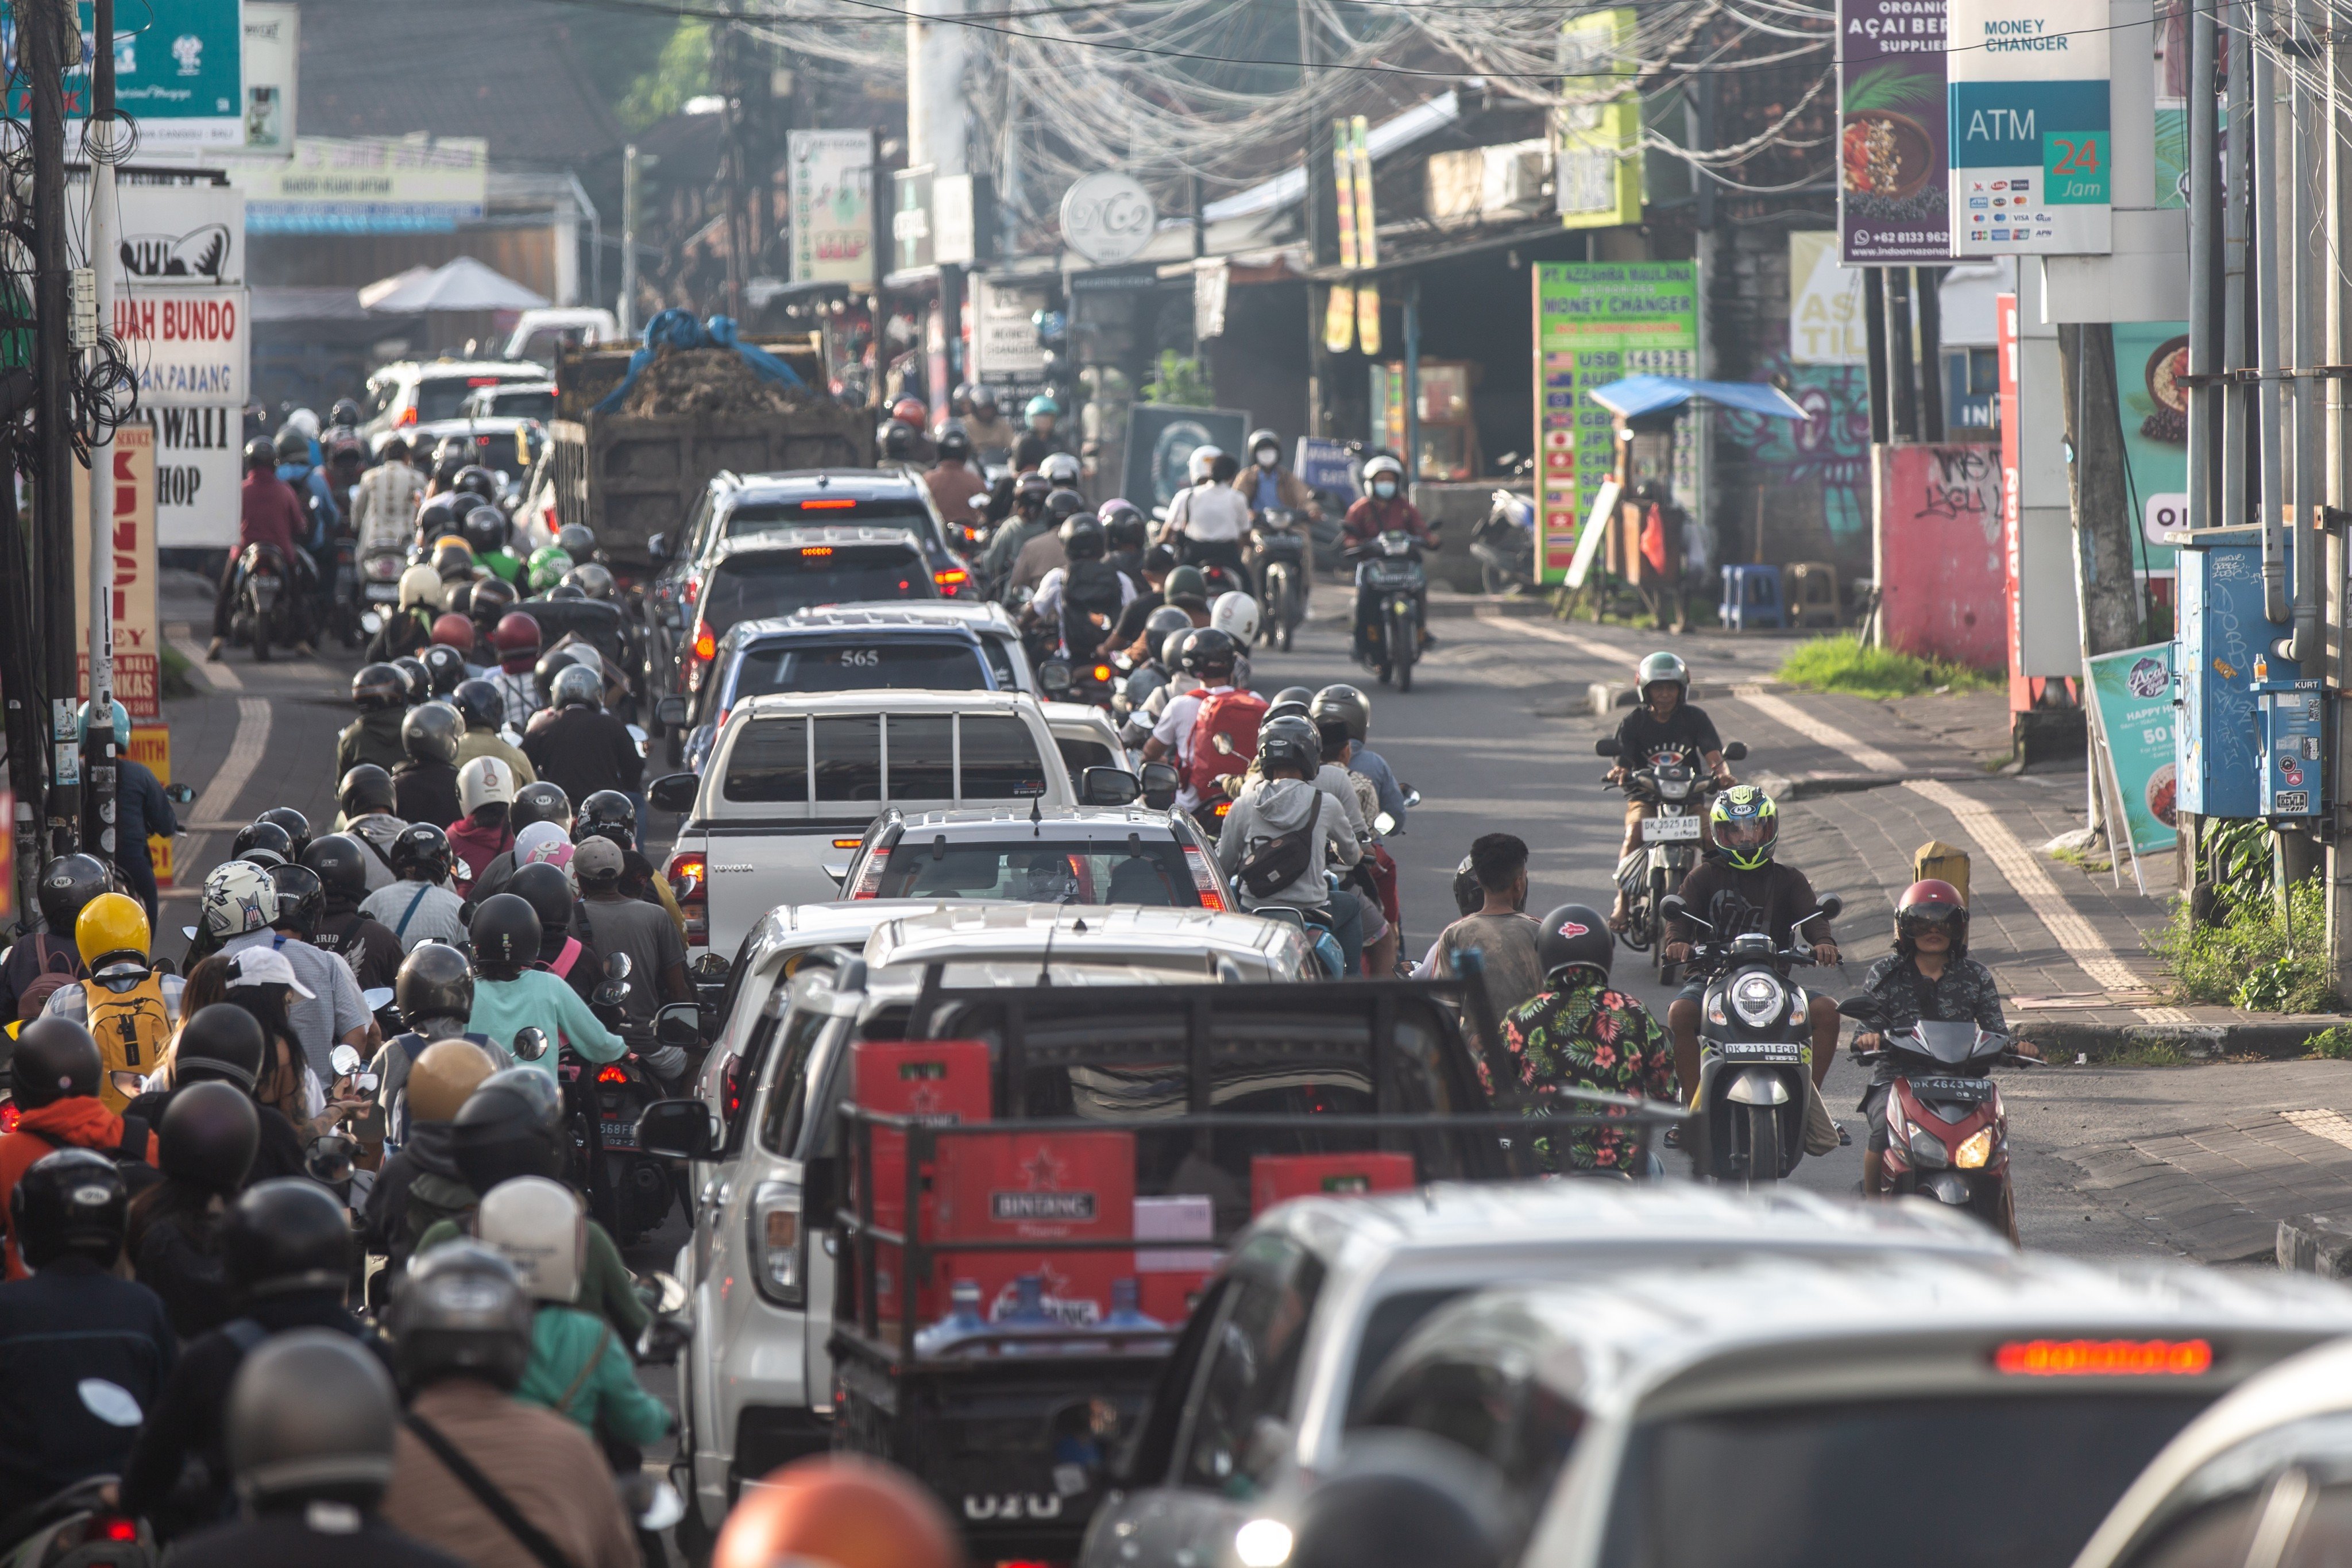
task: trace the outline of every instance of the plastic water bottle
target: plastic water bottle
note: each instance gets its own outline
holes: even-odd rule
[[[992,1325],[1001,1332],[1017,1336],[1035,1336],[1041,1339],[1056,1334],[1063,1325],[1045,1302],[1045,1278],[1040,1272],[1017,1275],[1014,1280],[1014,1298],[1010,1307]],[[1016,1341],[1000,1344],[1000,1354],[1034,1354],[1057,1348],[1049,1344],[1024,1345]]]
[[[1129,1332],[1165,1331],[1165,1325],[1139,1310],[1139,1280],[1132,1276],[1114,1279],[1111,1289],[1111,1310],[1101,1324],[1104,1328]]]
[[[956,1279],[950,1289],[950,1310],[941,1321],[918,1332],[916,1339],[916,1355],[927,1359],[948,1352],[961,1342],[986,1332],[990,1326],[980,1311],[980,1289],[976,1280]]]

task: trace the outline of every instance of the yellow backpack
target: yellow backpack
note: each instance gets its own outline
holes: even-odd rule
[[[118,991],[119,983],[95,979],[83,982],[89,1027],[101,1052],[102,1068],[99,1097],[108,1109],[120,1114],[131,1098],[115,1088],[113,1074],[121,1069],[146,1075],[153,1072],[172,1032],[161,973],[150,970],[140,981]]]

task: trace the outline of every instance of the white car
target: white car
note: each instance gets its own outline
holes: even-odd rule
[[[1047,701],[1041,704],[1072,778],[1078,779],[1089,766],[1108,766],[1126,769],[1131,764],[1109,716],[1092,703]]]
[[[371,374],[366,384],[365,417],[359,432],[375,451],[387,437],[421,424],[431,425],[458,417],[467,398],[478,390],[511,382],[547,382],[551,374],[545,365],[529,361],[470,361],[445,358],[430,361],[401,361],[383,366]]]
[[[841,895],[828,867],[846,863],[873,819],[891,804],[921,809],[1003,801],[1035,801],[1042,807],[1076,805],[1074,787],[1045,715],[1034,700],[1020,692],[870,690],[814,695],[769,694],[735,706],[711,748],[710,763],[699,773],[673,774],[655,781],[647,794],[656,809],[688,813],[665,870],[688,918],[688,953],[730,955],[766,912],[781,904],[833,902]]]

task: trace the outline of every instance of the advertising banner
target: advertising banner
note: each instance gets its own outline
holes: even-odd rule
[[[1866,365],[1868,362],[1867,326],[1864,313],[1863,279],[1860,269],[1841,265],[1834,232],[1798,230],[1789,234],[1790,293],[1790,363],[1797,365]]]
[[[228,548],[238,539],[243,415],[238,405],[186,408],[167,406],[142,410],[140,417],[155,434],[156,538],[161,549]]]
[[[2105,254],[2111,250],[2109,9],[2107,0],[1949,0],[1948,105],[1951,206],[1957,219],[1950,254],[1966,258],[2007,254]]]
[[[1045,367],[1045,351],[1035,316],[1045,308],[1048,294],[1043,285],[1005,283],[976,277],[972,281],[971,376],[996,381],[1040,375]]]
[[[112,610],[116,698],[135,721],[160,719],[161,639],[156,609],[156,559],[153,434],[144,426],[125,426],[115,433],[109,479],[112,500],[112,531],[107,545],[113,561]],[[86,649],[89,626],[89,472],[78,465],[74,469],[76,647]],[[87,653],[80,658],[79,701],[89,699]]]
[[[243,26],[239,0],[142,0],[142,5],[117,10],[114,47],[119,110],[137,121],[140,142],[146,148],[242,146],[245,137],[242,73]],[[89,105],[89,63],[93,57],[95,21],[90,0],[80,0],[76,8],[81,47],[80,62],[63,76],[68,119],[86,119]],[[19,78],[14,7],[0,18],[0,43],[10,84],[6,103],[11,119],[28,120],[28,89]]]
[[[2173,706],[2173,645],[2166,642],[2087,658],[2094,712],[2113,773],[2113,781],[2130,830],[2130,848],[2137,853],[2173,848],[2177,841],[2175,710]]]
[[[1941,263],[1951,255],[1946,139],[1946,0],[1840,0],[1840,235],[1842,259],[1848,265]]]
[[[232,182],[246,194],[247,228],[254,233],[373,233],[446,231],[482,218],[487,197],[488,142],[478,138],[429,138],[421,134],[404,138],[299,138],[286,160],[233,159],[226,165]]]
[[[868,131],[793,131],[789,133],[792,281],[836,281],[858,289],[870,289],[875,282],[873,185],[874,142]]]
[[[1592,510],[1592,500],[1615,468],[1612,416],[1584,395],[1588,389],[1636,374],[1696,375],[1698,346],[1696,267],[1688,261],[1633,263],[1543,263],[1533,266],[1536,373],[1540,391],[1534,437],[1540,458],[1538,489],[1538,582],[1559,583],[1571,565],[1580,529]]]
[[[1622,6],[1581,15],[1563,24],[1559,48],[1567,102],[1555,111],[1555,205],[1565,228],[1615,226],[1640,223],[1643,195],[1643,161],[1637,152],[1642,129],[1640,99],[1630,88],[1637,67],[1634,41],[1640,14],[1633,6]],[[1629,89],[1611,96],[1608,90],[1612,78],[1625,78]]]
[[[248,294],[242,286],[127,291],[113,301],[113,333],[136,373],[141,405],[151,407],[241,405],[247,398],[250,349]]]
[[[2179,549],[2164,536],[2189,527],[2187,464],[2186,387],[2180,380],[2188,372],[2188,329],[2184,322],[2116,322],[2113,328],[2129,500],[2140,522],[2144,542],[2142,569],[2160,575],[2177,571]]]
[[[1168,505],[1189,483],[1189,466],[1192,452],[1201,446],[1214,446],[1228,453],[1243,452],[1249,423],[1247,412],[1168,405],[1135,404],[1129,413],[1127,454],[1122,493],[1146,510]]]
[[[246,0],[244,10],[244,148],[249,153],[283,156],[291,154],[295,144],[299,23],[299,6],[286,0]]]

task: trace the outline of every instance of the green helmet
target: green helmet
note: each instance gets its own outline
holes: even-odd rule
[[[1197,567],[1189,564],[1177,566],[1166,579],[1163,589],[1164,600],[1172,604],[1182,598],[1195,598],[1205,604],[1207,597],[1207,586],[1204,576]]]
[[[1679,696],[1687,699],[1690,678],[1686,664],[1679,656],[1661,650],[1645,657],[1640,663],[1637,672],[1637,690],[1645,701],[1649,687],[1659,681],[1672,682],[1679,688]]]
[[[550,544],[534,551],[528,560],[529,584],[534,593],[543,594],[558,584],[573,565],[572,559],[560,546]]]
[[[1777,837],[1777,807],[1770,796],[1756,785],[1741,784],[1723,791],[1716,796],[1709,816],[1716,847],[1736,868],[1755,870],[1771,862]]]

